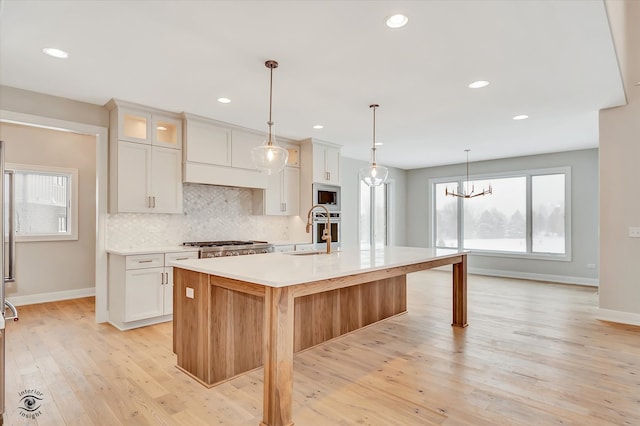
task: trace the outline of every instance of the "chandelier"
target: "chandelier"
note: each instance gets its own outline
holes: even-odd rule
[[[492,194],[492,188],[490,184],[488,189],[483,188],[482,192],[474,193],[474,186],[472,183],[471,187],[471,191],[467,193],[465,190],[463,193],[452,192],[448,190],[448,187],[445,188],[445,195],[448,196],[448,195],[463,198],[472,198],[485,195]],[[470,149],[465,149],[466,155],[466,180],[467,186],[469,183],[469,157],[468,159]]]

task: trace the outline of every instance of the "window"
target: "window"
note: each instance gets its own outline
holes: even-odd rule
[[[388,213],[389,183],[374,187],[370,187],[360,180],[360,247],[364,249],[369,248],[372,240],[376,247],[386,246],[389,240]]]
[[[570,239],[566,231],[570,229],[569,198],[570,167],[563,168],[526,171],[502,175],[480,176],[468,182],[463,178],[433,179],[429,186],[433,192],[432,201],[432,212],[433,246],[445,248],[462,248],[478,253],[524,256],[570,260]],[[493,194],[469,199],[445,196],[445,187],[450,191],[468,187],[472,185],[479,189],[493,187]]]
[[[76,240],[78,236],[77,227],[77,212],[78,174],[77,169],[67,169],[29,165],[6,164],[6,169],[13,172],[14,190],[14,221],[16,237],[16,241]],[[9,194],[8,185],[5,189],[5,194]],[[5,185],[10,184],[5,179]],[[8,211],[5,217],[8,221]],[[5,203],[6,209],[9,203]]]

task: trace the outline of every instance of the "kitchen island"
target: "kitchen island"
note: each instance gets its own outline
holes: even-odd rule
[[[191,259],[174,262],[174,347],[179,368],[206,386],[213,386],[264,364],[264,381],[263,426],[292,426],[293,353],[391,317],[406,312],[406,274],[413,272],[452,264],[453,326],[466,327],[466,253],[456,250],[398,247],[385,247],[371,250],[345,250],[329,254],[304,252],[278,253],[208,259]]]

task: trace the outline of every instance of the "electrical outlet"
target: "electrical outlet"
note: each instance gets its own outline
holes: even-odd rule
[[[629,237],[634,238],[640,238],[640,227],[629,227]]]
[[[189,287],[186,287],[186,297],[189,298],[193,299],[194,297],[194,289]]]

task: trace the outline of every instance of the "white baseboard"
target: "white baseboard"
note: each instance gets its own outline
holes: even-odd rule
[[[590,278],[559,275],[542,274],[525,272],[484,269],[478,268],[468,268],[468,273],[482,275],[503,277],[524,279],[569,284],[585,285],[589,286],[598,287],[599,283],[599,280]]]
[[[620,311],[598,308],[596,318],[600,320],[631,325],[640,326],[640,313],[635,313]]]
[[[471,274],[502,277],[533,280],[566,284],[571,284],[599,287],[599,280],[590,278],[559,275],[541,274],[515,271],[486,269],[468,267],[467,272]],[[451,271],[451,266],[448,265],[432,269],[447,271]]]
[[[142,320],[134,321],[125,323],[111,320],[106,321],[120,331],[125,331],[137,328],[160,323],[164,322],[168,322],[173,320],[173,314],[150,318]]]
[[[16,306],[20,306],[33,304],[59,301],[79,298],[95,296],[95,287],[90,287],[79,289],[62,291],[30,295],[7,297],[5,298]]]

